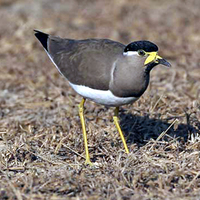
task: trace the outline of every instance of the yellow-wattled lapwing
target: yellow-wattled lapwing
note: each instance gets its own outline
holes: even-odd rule
[[[146,90],[149,83],[150,71],[159,64],[165,65],[169,67],[170,63],[158,55],[158,48],[154,43],[147,41],[136,41],[129,44],[127,46],[121,43],[107,39],[87,39],[83,40],[65,39],[57,37],[35,30],[35,35],[39,41],[40,41],[49,57],[61,74],[68,80],[70,85],[77,93],[83,97],[82,101],[79,105],[79,113],[82,126],[86,157],[85,164],[91,164],[88,148],[87,139],[84,116],[84,107],[85,99],[88,99],[102,105],[110,106],[115,108],[113,119],[122,140],[126,153],[129,153],[129,151],[118,121],[118,116],[119,106],[135,102],[144,92]]]

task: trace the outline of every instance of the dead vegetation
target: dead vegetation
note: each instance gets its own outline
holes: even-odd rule
[[[0,3],[0,57],[1,61],[0,66],[0,199],[4,200],[9,199],[50,199],[54,200],[67,199],[141,199],[199,199],[200,193],[200,91],[200,28],[198,23],[200,19],[200,4],[199,0],[185,1],[134,1],[122,0],[100,1],[78,0],[60,1],[46,0],[36,1],[26,0],[11,1],[3,0]],[[89,142],[89,148],[93,161],[99,164],[98,168],[84,167],[84,152],[82,135],[77,106],[81,98],[75,94],[64,79],[58,73],[33,35],[33,29],[39,29],[62,37],[75,38],[87,38],[91,37],[108,38],[126,43],[134,40],[147,39],[157,43],[160,48],[160,54],[171,62],[172,68],[157,67],[151,74],[151,83],[145,94],[133,105],[124,106],[121,110],[121,126],[128,142],[131,153],[126,155],[112,120],[113,110],[92,103],[87,100],[85,112]]]

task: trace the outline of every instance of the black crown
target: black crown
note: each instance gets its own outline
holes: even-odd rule
[[[137,41],[133,42],[129,44],[125,47],[124,52],[130,51],[134,51],[143,50],[146,52],[157,52],[158,50],[157,44],[156,46],[154,43],[153,43],[149,41]]]

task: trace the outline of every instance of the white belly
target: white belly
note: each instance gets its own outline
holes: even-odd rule
[[[112,94],[111,90],[110,92],[109,90],[105,91],[100,90],[92,89],[88,87],[80,85],[76,85],[69,82],[69,83],[74,90],[80,95],[97,103],[100,104],[108,106],[113,106],[115,107],[123,105],[128,104],[135,102],[138,98],[134,97],[118,97]]]

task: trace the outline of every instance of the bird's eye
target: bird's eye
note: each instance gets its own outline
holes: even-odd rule
[[[138,54],[141,56],[145,56],[146,54],[144,50],[138,50]]]

